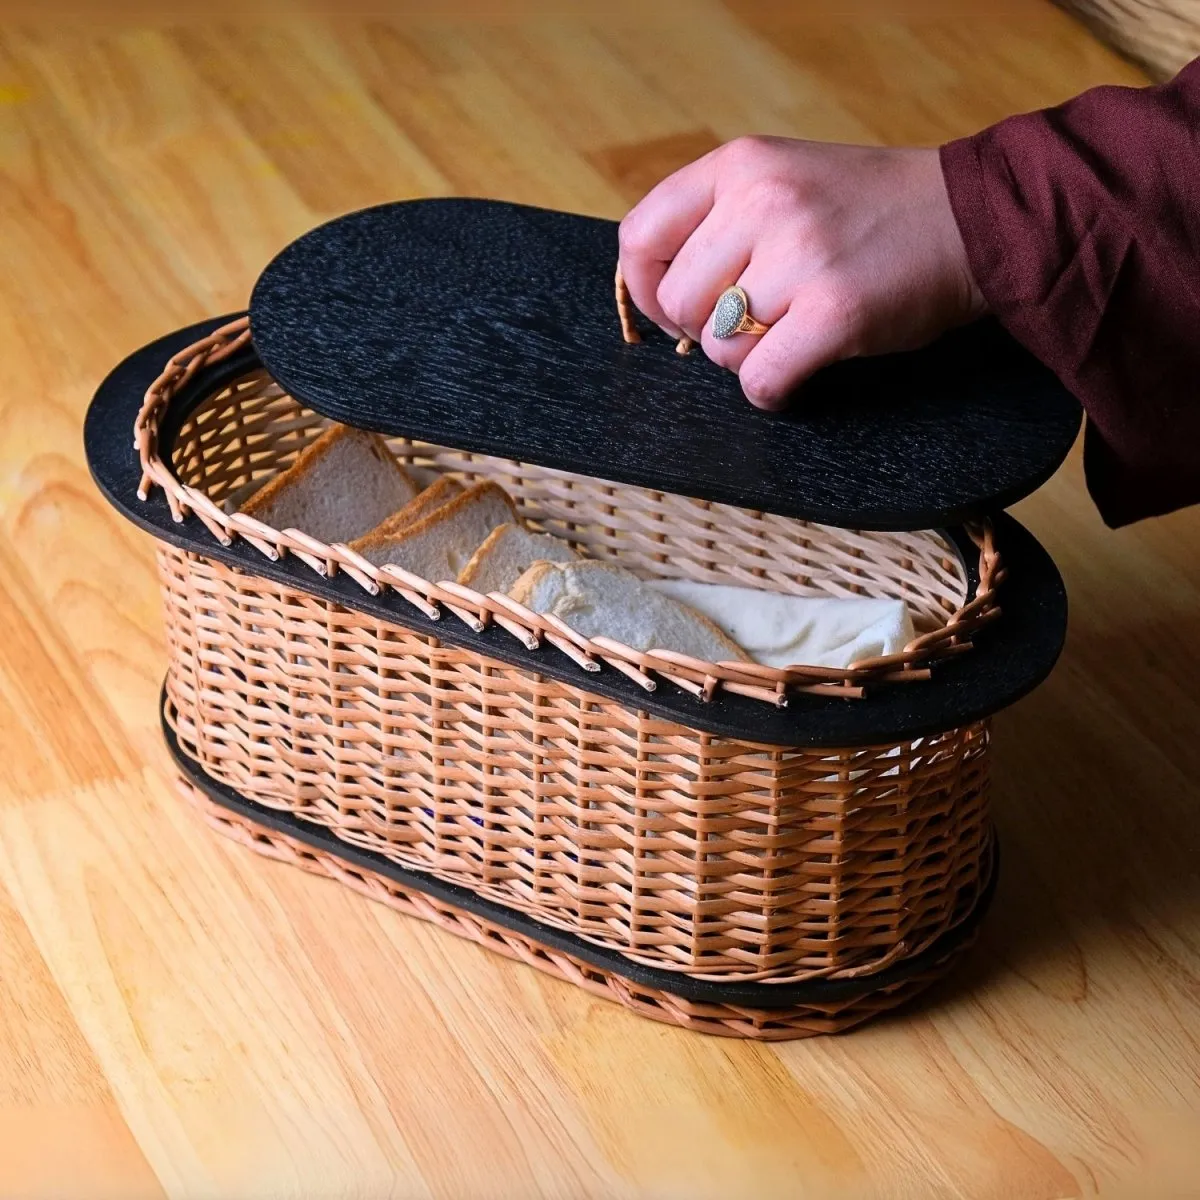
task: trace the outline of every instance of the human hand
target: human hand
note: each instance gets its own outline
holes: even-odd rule
[[[701,343],[708,358],[738,373],[748,399],[760,408],[779,408],[798,384],[821,367],[843,358],[917,348],[947,329],[982,315],[986,306],[972,275],[947,195],[937,150],[872,148],[748,136],[726,144],[660,182],[625,218],[620,225],[620,266],[634,304],[673,337],[688,336]],[[748,293],[751,316],[772,327],[762,336],[743,334],[716,340],[709,320],[719,295],[734,282]]]

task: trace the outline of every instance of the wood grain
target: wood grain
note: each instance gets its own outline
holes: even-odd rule
[[[244,305],[254,277],[277,248],[329,214],[403,195],[472,193],[616,217],[654,175],[707,143],[749,130],[854,140],[935,142],[1102,82],[1138,83],[1136,73],[1042,0],[951,7],[880,0],[861,9],[694,1],[684,13],[643,4],[629,17],[430,17],[204,21],[8,24],[0,41],[0,609],[0,1196],[425,1196],[952,1197],[1189,1196],[1200,1173],[1200,874],[1196,866],[1200,764],[1200,514],[1185,513],[1116,534],[1105,532],[1084,494],[1077,457],[1018,512],[1062,566],[1074,605],[1067,654],[1049,684],[998,721],[996,798],[1006,873],[984,940],[964,970],[920,1007],[845,1038],[772,1047],[726,1045],[641,1021],[578,992],[210,837],[174,800],[154,724],[162,651],[150,545],[93,492],[78,433],[90,391],[122,354],[174,327]]]
[[[979,321],[900,357],[885,354],[832,364],[805,385],[788,413],[763,413],[747,405],[734,376],[698,354],[681,361],[673,340],[654,330],[633,347],[620,339],[611,270],[619,249],[614,221],[476,199],[443,199],[374,207],[316,229],[288,247],[258,276],[249,307],[255,347],[269,373],[298,399],[324,416],[391,435],[407,436],[543,466],[847,528],[898,531],[959,523],[1001,510],[1030,493],[1060,465],[1078,433],[1081,409],[1056,378],[994,321]],[[630,456],[630,430],[644,423],[649,398],[654,402],[653,457]]]

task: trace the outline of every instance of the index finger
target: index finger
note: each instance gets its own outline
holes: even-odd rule
[[[621,270],[634,303],[646,316],[676,338],[682,334],[664,314],[657,300],[658,288],[668,267],[680,249],[710,211],[714,202],[715,174],[713,151],[672,174],[655,186],[622,220],[619,232]]]

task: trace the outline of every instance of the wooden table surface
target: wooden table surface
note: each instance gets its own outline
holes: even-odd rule
[[[918,1008],[847,1036],[764,1048],[664,1028],[209,835],[176,801],[157,727],[156,697],[165,661],[150,541],[106,508],[85,472],[79,427],[93,386],[124,353],[170,329],[244,304],[255,275],[281,245],[327,216],[391,198],[465,192],[617,216],[663,174],[727,137],[753,130],[830,139],[934,143],[1104,81],[1138,82],[1138,75],[1042,0],[946,7],[877,1],[840,16],[773,17],[771,4],[647,3],[607,16],[416,19],[7,28],[0,38],[0,1197],[364,1197],[1020,1197],[1195,1195],[1200,1177],[1200,738],[1200,512],[1108,533],[1087,501],[1077,455],[1019,514],[1060,562],[1074,603],[1068,652],[1050,683],[998,721],[996,811],[1005,849],[1004,879],[986,934],[967,966]]]

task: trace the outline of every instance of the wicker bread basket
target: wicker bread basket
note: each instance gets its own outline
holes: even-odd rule
[[[613,557],[643,573],[745,582],[812,595],[871,594],[905,599],[926,628],[905,662],[877,661],[839,677],[831,670],[768,672],[752,683],[740,678],[746,667],[663,663],[617,646],[594,648],[565,628],[547,631],[535,613],[496,612],[485,598],[450,592],[445,581],[394,580],[296,532],[254,528],[262,553],[302,555],[315,571],[352,570],[364,589],[389,585],[431,611],[446,607],[445,621],[510,617],[514,635],[556,636],[580,658],[577,687],[538,676],[174,547],[158,548],[170,660],[167,715],[181,748],[205,774],[263,807],[285,811],[394,862],[450,882],[649,966],[706,980],[796,982],[868,975],[928,948],[971,911],[990,878],[985,722],[890,746],[792,750],[717,737],[629,709],[586,691],[589,660],[650,669],[703,690],[744,686],[774,706],[790,686],[844,688],[853,703],[865,680],[919,687],[919,665],[969,643],[968,632],[997,612],[991,585],[1000,572],[986,529],[980,532],[979,576],[989,582],[968,603],[966,566],[939,534],[858,534],[661,495],[427,445],[401,442],[393,449],[407,466],[504,484],[530,524],[569,538],[592,557]],[[144,469],[221,536],[247,536],[248,518],[224,513],[224,499],[281,470],[327,425],[257,370],[224,386],[183,420],[167,463],[158,457],[155,415],[167,409],[176,384],[238,345],[246,324],[239,321],[179,354],[151,389],[136,432]]]
[[[912,716],[940,672],[958,673],[990,630],[1027,631],[989,520],[942,532],[863,532],[821,525],[409,438],[390,438],[391,452],[416,475],[501,483],[530,527],[568,539],[584,556],[615,561],[645,577],[679,577],[823,597],[865,595],[905,600],[918,633],[902,653],[838,669],[706,662],[587,637],[501,597],[371,564],[343,544],[325,545],[298,529],[274,529],[238,511],[239,496],[286,468],[330,423],[275,382],[251,347],[244,317],[155,355],[149,346],[110,376],[89,412],[88,451],[97,480],[119,509],[155,534],[169,650],[162,716],[186,797],[213,827],[268,856],[301,866],[660,1020],[734,1037],[781,1038],[846,1029],[917,994],[969,945],[995,885],[996,849],[988,809],[989,713],[1035,684],[1057,654],[1060,582],[1051,567],[1035,615],[1050,626],[1042,659],[1013,679],[996,647],[979,663],[998,678],[995,703],[942,687],[959,721]],[[784,741],[790,705],[824,714],[823,735]],[[107,427],[121,413],[133,421],[134,456],[109,446]],[[879,735],[839,740],[829,731],[859,726]],[[869,722],[880,707],[904,719]]]

